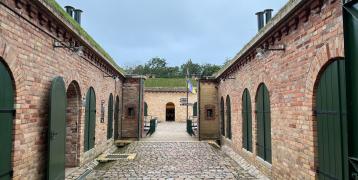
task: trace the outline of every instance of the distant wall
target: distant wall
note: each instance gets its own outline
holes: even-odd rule
[[[175,121],[178,122],[186,122],[186,106],[180,106],[180,98],[185,98],[186,96],[186,92],[175,92],[149,91],[145,90],[144,97],[144,102],[146,102],[148,106],[148,115],[155,117],[158,117],[158,121],[163,123],[166,119],[166,104],[170,102],[174,103],[175,105]],[[189,103],[193,103],[197,102],[197,95],[195,94],[190,93],[189,96]],[[193,107],[189,105],[189,116],[193,116]]]

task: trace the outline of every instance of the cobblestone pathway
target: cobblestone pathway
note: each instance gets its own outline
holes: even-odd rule
[[[161,122],[163,123],[158,123],[158,125],[156,129],[156,132],[151,136],[141,139],[141,141],[158,141],[165,142],[184,141],[197,141],[198,139],[194,136],[190,136],[186,131],[186,123],[172,122]]]
[[[95,169],[86,179],[255,179],[255,177],[246,170],[245,170],[234,161],[219,150],[205,142],[142,142],[135,142],[128,146],[125,153],[137,153],[137,157],[133,160],[122,160],[99,165]]]

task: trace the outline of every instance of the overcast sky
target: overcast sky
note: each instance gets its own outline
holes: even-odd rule
[[[289,0],[251,0],[247,1],[241,0],[57,0],[61,6],[70,5],[83,10],[82,23],[83,28],[122,66],[132,66],[144,63],[153,57],[160,57],[165,58],[170,65],[180,65],[190,59],[198,63],[205,63],[222,64],[226,58],[234,57],[237,52],[257,33],[257,19],[254,13],[269,8],[275,9],[274,14]]]

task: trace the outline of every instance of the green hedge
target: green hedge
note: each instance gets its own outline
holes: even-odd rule
[[[186,79],[184,78],[150,78],[146,80],[145,81],[145,87],[186,87]],[[196,80],[192,79],[189,79],[195,88],[197,84]]]

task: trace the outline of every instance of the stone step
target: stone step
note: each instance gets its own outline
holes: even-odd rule
[[[113,143],[118,147],[123,147],[130,144],[134,142],[134,140],[117,140]]]

